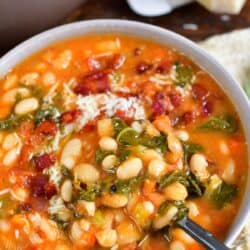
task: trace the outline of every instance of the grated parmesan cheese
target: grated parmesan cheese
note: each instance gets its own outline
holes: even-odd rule
[[[61,210],[65,208],[65,205],[61,197],[59,196],[54,196],[50,199],[49,204],[48,213],[52,215],[55,214],[56,214]]]
[[[55,165],[47,169],[44,169],[43,174],[49,175],[49,180],[54,183],[57,188],[59,188],[60,182],[61,184],[62,177],[61,168],[56,163]]]

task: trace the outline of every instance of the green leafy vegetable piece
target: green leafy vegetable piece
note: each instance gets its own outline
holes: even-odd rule
[[[100,165],[105,157],[113,153],[110,151],[106,151],[101,149],[97,149],[95,155],[95,160],[98,165]]]
[[[184,162],[187,163],[190,159],[190,157],[194,154],[199,152],[203,152],[204,150],[204,149],[201,145],[193,143],[188,142],[184,142],[186,143],[183,143],[184,157]]]
[[[163,228],[160,230],[160,232],[161,234],[165,240],[169,243],[171,242],[172,238],[172,233],[173,227],[171,226],[167,226]]]
[[[198,178],[191,172],[190,171],[187,177],[188,182],[188,186],[187,187],[189,195],[198,196],[202,196],[204,192],[204,188],[202,184]]]
[[[176,216],[173,219],[173,223],[174,223],[186,217],[188,213],[189,210],[188,209],[185,205],[184,202],[180,201],[166,201],[160,206],[158,210],[158,214],[162,216],[173,206],[178,208],[178,212]]]
[[[116,192],[119,193],[127,195],[128,194],[134,191],[140,187],[140,186],[144,181],[146,177],[144,176],[137,176],[139,177],[135,177],[128,180],[120,180],[114,184],[116,187]]]
[[[193,71],[191,66],[187,66],[177,63],[175,66],[175,75],[176,81],[175,83],[177,86],[184,87],[187,85],[192,84],[193,76]]]
[[[163,154],[164,153],[165,153],[167,149],[167,143],[166,136],[163,134],[159,135],[161,136],[149,137],[145,137],[141,138],[139,143],[144,146],[151,148],[159,148]]]
[[[162,189],[173,183],[178,182],[182,184],[187,188],[189,195],[196,196],[202,196],[204,192],[204,189],[202,184],[194,174],[188,171],[186,172],[176,171],[172,171],[174,172],[169,173],[161,178],[158,183],[159,184],[159,188]]]
[[[121,147],[123,148],[119,148],[118,157],[120,161],[121,162],[125,161],[129,156],[131,154],[131,150],[127,149],[129,148]]]
[[[35,124],[39,124],[45,120],[52,119],[56,119],[59,115],[60,114],[58,109],[56,107],[52,106],[48,106],[47,108],[38,110],[35,115],[34,118]]]
[[[68,178],[72,180],[73,179],[73,175],[70,170],[66,167],[65,166],[61,166],[61,171],[62,175],[66,178]]]
[[[223,116],[213,117],[198,127],[200,129],[208,131],[218,131],[226,133],[234,133],[237,129],[237,122],[235,118],[233,116],[229,115],[227,115]]]
[[[7,130],[9,131],[14,130],[18,127],[19,127],[21,123],[27,120],[31,120],[32,118],[32,116],[30,115],[20,116],[12,115],[11,115],[6,118],[7,119],[0,120],[0,131]]]
[[[120,132],[117,136],[117,141],[120,143],[118,144],[129,145],[137,145],[138,143],[138,139],[139,135],[134,129],[130,127],[127,127],[125,128],[121,131]]]
[[[90,201],[94,201],[97,196],[101,195],[102,191],[101,186],[99,185],[89,185],[85,191],[81,191],[78,195],[77,199],[80,200]]]
[[[121,131],[127,127],[128,127],[126,123],[122,120],[119,118],[116,117],[112,119],[112,123],[114,131],[114,136],[116,137]]]
[[[1,196],[0,197],[0,218],[6,218],[14,214],[16,208],[17,202],[12,200],[8,194],[6,194]],[[16,212],[18,212],[17,210]]]
[[[171,172],[162,177],[161,178],[159,181],[159,188],[162,189],[169,185],[173,183],[178,182],[184,185],[184,186],[188,186],[188,182],[187,177],[185,173],[180,171],[174,171],[172,172]]]
[[[212,201],[215,205],[216,207],[220,208],[224,207],[225,204],[229,203],[236,197],[237,193],[237,187],[234,185],[228,184],[223,181],[217,176],[213,176],[206,188],[205,193],[205,197]]]

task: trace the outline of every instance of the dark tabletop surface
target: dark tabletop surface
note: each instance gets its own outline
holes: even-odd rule
[[[65,19],[58,23],[59,24],[80,20],[84,20],[100,18],[116,18],[134,20],[140,21],[160,26],[172,30],[185,36],[195,41],[198,41],[215,34],[221,34],[232,30],[250,27],[250,0],[248,0],[240,15],[232,15],[214,14],[208,11],[197,3],[194,3],[180,8],[167,15],[151,18],[139,16],[130,9],[125,0],[85,0],[85,3],[79,8],[74,11]],[[0,56],[13,47],[13,44],[7,48],[0,48]],[[190,27],[194,27],[197,29],[190,29]]]
[[[67,21],[92,19],[99,18],[117,18],[141,21],[144,22],[156,25],[172,30],[185,36],[195,41],[198,41],[215,34],[218,34],[241,28],[250,27],[250,0],[248,0],[245,6],[239,15],[234,16],[232,15],[212,14],[198,4],[194,3],[180,8],[167,15],[159,17],[151,18],[138,16],[138,15],[131,11],[125,0],[88,0],[81,8],[77,10],[69,17]],[[197,24],[197,30],[185,29],[186,24]]]

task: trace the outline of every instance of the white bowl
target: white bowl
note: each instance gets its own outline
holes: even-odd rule
[[[153,41],[165,45],[169,46],[185,54],[215,78],[220,86],[231,100],[235,107],[241,119],[247,140],[248,146],[248,155],[250,155],[249,144],[250,146],[250,106],[247,98],[242,89],[225,69],[210,55],[191,41],[177,34],[167,30],[154,26],[138,22],[131,21],[113,20],[95,20],[78,22],[61,26],[47,31],[35,36],[16,47],[0,59],[0,76],[5,74],[19,63],[25,58],[55,42],[69,38],[91,34],[98,34],[113,33],[137,37]],[[245,194],[238,214],[231,228],[230,229],[225,242],[229,247],[241,231],[249,213],[250,203],[250,197],[247,195],[250,190],[250,171],[248,171],[248,180]]]

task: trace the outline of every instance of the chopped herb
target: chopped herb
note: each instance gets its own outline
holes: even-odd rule
[[[131,154],[131,150],[130,150],[125,147],[119,147],[118,157],[120,161],[121,162],[125,161],[129,156]]]
[[[112,123],[114,130],[114,136],[116,137],[121,131],[127,127],[128,127],[124,121],[119,118],[116,117],[112,119]]]
[[[12,114],[13,115],[8,116],[6,119],[0,120],[0,131],[5,130],[9,130],[7,131],[13,130],[20,126],[21,123],[27,120],[31,120],[32,118],[32,116],[30,115],[21,116],[17,116]]]
[[[99,196],[100,195],[102,191],[100,185],[89,185],[88,187],[87,185],[87,189],[88,190],[82,191],[79,193],[77,198],[78,200],[93,201],[95,200],[96,196]]]
[[[61,165],[61,171],[62,175],[66,178],[68,178],[72,180],[73,178],[73,176],[71,172],[68,168],[63,165],[62,167]]]
[[[37,111],[34,117],[35,123],[35,124],[39,124],[45,120],[52,119],[56,119],[58,117],[59,111],[56,107],[52,106],[49,106],[45,109],[41,109]]]
[[[147,147],[152,148],[158,148],[160,149],[162,153],[166,152],[167,148],[167,144],[166,137],[164,134],[159,135],[161,136],[149,137],[144,137],[140,139],[140,144]]]
[[[184,87],[187,85],[192,84],[193,76],[193,71],[191,66],[186,66],[178,63],[176,64],[175,65],[175,75],[176,81],[175,83],[177,86]]]
[[[202,196],[204,192],[204,188],[202,184],[198,178],[191,172],[190,171],[187,177],[188,183],[189,183],[187,187],[189,195],[198,196]]]
[[[184,162],[187,163],[189,162],[191,156],[196,153],[201,152],[205,151],[204,150],[204,149],[201,145],[193,143],[188,142],[184,142],[186,143],[183,143],[184,157]]]
[[[235,118],[233,116],[229,115],[224,115],[226,116],[219,116],[210,118],[210,119],[198,127],[200,129],[208,131],[218,131],[226,133],[234,133],[237,129],[237,122]]]
[[[167,227],[162,228],[160,231],[161,234],[165,240],[169,243],[171,242],[172,238],[172,229],[174,229],[170,226],[165,226]]]
[[[101,149],[97,149],[95,155],[95,160],[98,165],[100,165],[105,157],[113,153],[110,151],[106,151]]]
[[[129,145],[137,145],[138,143],[138,139],[139,135],[134,129],[130,127],[127,127],[125,128],[121,131],[120,132],[117,136],[117,141],[120,143],[118,144]]]

